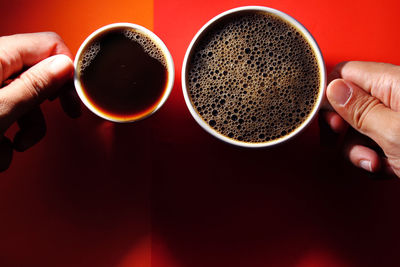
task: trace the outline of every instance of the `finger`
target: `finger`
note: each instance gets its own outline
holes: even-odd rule
[[[322,99],[321,106],[321,110],[330,111],[334,111],[334,109],[331,105],[326,96],[325,94]]]
[[[71,59],[64,55],[57,55],[46,59],[40,62],[23,73],[0,91],[0,117],[1,119],[0,132],[2,132],[10,126],[12,122],[16,120],[25,113],[33,108],[34,106],[39,104],[50,95],[54,93],[58,89],[67,81],[72,79],[74,68]]]
[[[25,67],[33,66],[44,59],[53,55],[63,54],[73,59],[72,54],[60,36],[52,32],[43,32],[41,33],[37,33],[19,34],[0,37],[0,83],[8,79],[12,75],[21,71]]]
[[[322,113],[322,115],[332,130],[337,133],[345,133],[348,127],[348,123],[335,112],[333,111],[326,111]]]
[[[13,141],[13,146],[15,150],[21,152],[26,150],[34,145],[40,141],[44,136],[46,132],[46,126],[44,117],[40,107],[36,107],[29,112],[25,114],[18,120],[18,124],[20,129],[16,134]]]
[[[0,138],[0,172],[2,172],[9,168],[10,165],[12,160],[13,152],[12,143],[7,137],[3,136],[1,137]]]
[[[396,111],[400,111],[400,104],[397,99],[400,99],[400,67],[395,65],[384,63],[370,62],[352,61],[350,62],[345,62],[340,64],[335,68],[334,73],[337,73],[333,77],[339,76],[345,80],[349,81],[357,85],[365,91],[378,99],[388,107]]]
[[[62,91],[70,89],[72,86],[74,89],[73,84],[74,84],[73,80],[69,80],[63,84],[57,91],[53,92],[49,95],[47,99],[50,101],[53,101],[60,97],[60,95]]]
[[[374,150],[365,146],[359,144],[351,143],[346,147],[345,152],[346,157],[352,162],[352,164],[369,172],[375,172],[379,170],[381,165],[380,157],[378,155]]]
[[[64,111],[68,116],[72,118],[76,118],[80,116],[82,111],[81,110],[81,102],[75,90],[74,86],[73,81],[69,81],[71,82],[66,83],[60,93],[60,103]]]
[[[349,62],[342,62],[338,64],[333,68],[333,70],[328,74],[327,78],[327,82],[328,84],[332,81],[339,78],[342,78],[341,73],[342,72],[340,72],[344,65],[348,63]]]
[[[389,160],[379,145],[371,139],[366,136],[359,133],[355,130],[352,127],[346,134],[345,156],[355,165],[368,171],[372,169],[369,176],[370,178],[380,180],[393,178],[393,176],[396,172],[396,166],[398,166],[398,162],[393,162],[393,159]],[[378,161],[378,165],[375,165],[376,160]],[[354,146],[354,152],[352,149]]]
[[[355,129],[361,133],[371,138],[384,149],[390,145],[397,133],[398,126],[392,123],[395,121],[399,121],[399,115],[395,112],[391,110],[383,104],[376,98],[370,95],[353,83],[344,81],[343,79],[337,79],[330,83],[327,89],[327,95],[328,99],[338,114],[345,120]]]

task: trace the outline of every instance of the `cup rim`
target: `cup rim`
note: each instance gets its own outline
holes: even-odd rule
[[[243,6],[228,10],[217,15],[204,24],[192,39],[186,51],[182,67],[182,74],[181,79],[183,95],[184,95],[185,102],[192,116],[201,127],[213,136],[227,143],[238,146],[252,148],[260,148],[274,146],[289,140],[296,136],[306,128],[315,118],[322,104],[322,101],[325,94],[326,86],[326,70],[324,60],[320,49],[316,41],[308,30],[298,21],[289,15],[281,11],[269,7],[259,6]],[[202,36],[202,34],[214,24],[223,18],[234,13],[244,12],[242,11],[259,11],[269,13],[277,16],[288,22],[302,33],[312,48],[316,56],[320,72],[320,88],[317,100],[312,110],[305,121],[289,134],[275,140],[257,143],[253,143],[236,140],[223,135],[208,125],[195,110],[189,97],[187,83],[187,74],[188,60],[192,53],[194,47]]]
[[[115,23],[109,24],[99,28],[90,34],[83,42],[80,46],[74,60],[74,81],[75,89],[80,99],[89,110],[98,116],[108,121],[120,123],[128,123],[142,120],[154,114],[167,100],[173,88],[175,76],[175,70],[172,56],[164,42],[154,33],[150,30],[140,25],[126,22]],[[117,116],[112,116],[101,111],[93,105],[85,94],[83,89],[77,72],[79,60],[83,51],[86,49],[88,44],[95,38],[104,32],[108,30],[123,27],[130,28],[141,32],[152,40],[161,50],[166,61],[168,75],[166,88],[161,98],[156,106],[149,112],[143,115],[140,115],[136,117],[124,119]]]

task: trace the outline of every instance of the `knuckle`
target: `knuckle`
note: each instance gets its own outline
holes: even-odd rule
[[[22,67],[20,63],[18,63],[22,61],[17,57],[18,53],[13,53],[15,54],[10,53],[2,46],[0,41],[0,81],[3,82],[3,80],[7,79],[11,74],[10,72],[11,66],[18,68]]]
[[[369,97],[365,97],[358,99],[354,106],[353,115],[353,120],[355,127],[364,133],[368,131],[367,122],[368,118],[372,112],[373,112],[382,105],[383,105],[378,99]]]
[[[10,111],[10,107],[12,106],[9,100],[6,98],[2,96],[0,96],[0,121],[4,120],[4,119]]]
[[[374,77],[367,77],[369,80],[371,94],[377,98],[382,100],[384,104],[393,109],[399,109],[400,105],[398,98],[398,92],[400,88],[400,66],[398,66],[386,63],[374,63],[379,66],[382,71],[377,77],[373,76]]]
[[[15,106],[9,99],[1,95],[0,98],[0,134],[4,133],[8,127],[12,124],[13,120],[12,116],[9,115],[12,114],[12,111]]]
[[[55,32],[51,32],[51,31],[49,32],[45,32],[46,35],[49,41],[49,43],[53,48],[53,50],[58,49],[56,48],[60,45],[64,45],[64,42],[61,36]]]
[[[46,36],[47,42],[47,44],[52,53],[50,54],[70,54],[70,52],[61,36],[55,32],[53,32],[49,31],[51,32],[46,32],[42,33]]]
[[[57,40],[61,40],[61,39],[60,35],[55,32],[51,31],[47,31],[49,32],[44,32],[45,36],[46,35],[51,39]]]
[[[386,72],[381,74],[378,78],[374,79],[370,78],[372,79],[370,83],[371,84],[371,88],[370,90],[372,95],[380,99],[389,106],[392,106],[392,91],[397,89],[400,81],[393,71],[389,72]]]
[[[400,122],[400,117],[399,117],[385,129],[382,132],[385,144],[385,147],[389,147],[393,148],[394,147],[398,147],[400,144],[400,124],[395,122]]]

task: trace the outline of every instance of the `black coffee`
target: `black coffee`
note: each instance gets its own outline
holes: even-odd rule
[[[187,80],[189,96],[197,112],[210,126],[223,135],[236,140],[253,143],[267,142],[281,138],[291,133],[303,123],[312,111],[319,95],[320,79],[320,73],[315,53],[308,42],[299,30],[290,24],[276,16],[265,13],[244,11],[223,19],[202,35],[189,58]]]
[[[78,71],[83,89],[86,96],[93,106],[105,114],[120,119],[126,119],[140,117],[152,111],[159,103],[166,89],[168,77],[168,73],[164,56],[160,48],[156,45],[154,41],[142,33],[133,29],[121,27],[104,32],[89,44],[79,60]]]

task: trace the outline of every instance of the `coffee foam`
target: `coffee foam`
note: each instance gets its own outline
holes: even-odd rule
[[[147,54],[154,58],[160,62],[167,68],[167,64],[163,53],[159,47],[155,44],[155,41],[143,34],[138,31],[131,29],[125,29],[123,32],[125,36],[131,40],[136,42],[140,44]]]
[[[148,55],[160,62],[167,68],[167,63],[164,55],[161,49],[155,42],[155,41],[150,38],[143,33],[134,29],[126,28],[121,28],[122,32],[125,37],[139,44],[144,50]],[[90,44],[88,48],[83,52],[80,60],[78,65],[81,72],[83,72],[91,63],[99,52],[101,48],[100,43],[95,41]]]
[[[86,49],[82,55],[80,60],[79,61],[79,65],[80,71],[84,71],[91,63],[92,61],[96,56],[100,50],[100,43],[96,42],[90,44],[89,48]]]
[[[266,142],[278,139],[291,133],[305,121],[312,111],[319,94],[320,74],[315,53],[305,38],[297,28],[275,16],[262,13],[245,12],[235,16],[226,18],[204,34],[196,45],[189,59],[187,80],[189,93],[192,103],[199,115],[214,129],[225,136],[241,141],[255,143]]]

